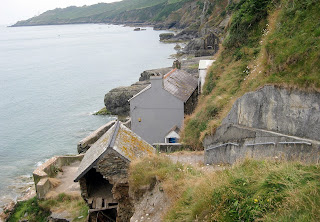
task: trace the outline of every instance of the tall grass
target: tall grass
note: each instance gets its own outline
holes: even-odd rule
[[[281,163],[264,161],[246,160],[230,169],[214,173],[207,177],[202,179],[201,183],[196,186],[190,183],[181,196],[168,213],[166,217],[166,221],[271,221],[320,221],[320,170],[319,166],[311,165],[305,165],[298,163]]]
[[[200,172],[189,165],[184,165],[180,163],[173,163],[167,156],[163,155],[156,155],[152,156],[149,156],[135,161],[130,164],[129,177],[130,190],[134,193],[138,193],[146,188],[146,186],[149,188],[157,182],[162,184],[162,186],[166,193],[170,196],[172,200],[179,198],[184,189],[187,180],[191,180],[200,176],[202,176]]]

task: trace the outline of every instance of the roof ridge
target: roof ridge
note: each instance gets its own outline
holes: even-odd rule
[[[163,79],[165,79],[171,75],[171,74],[177,70],[177,68],[176,68],[172,70],[163,77]]]

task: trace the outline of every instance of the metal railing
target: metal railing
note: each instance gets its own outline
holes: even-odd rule
[[[245,146],[249,146],[264,145],[268,145],[285,144],[299,144],[312,145],[312,143],[303,141],[290,142],[286,142],[287,141],[283,142],[277,142],[279,143],[271,142],[260,143],[250,144],[244,144]],[[224,146],[231,145],[238,146],[240,145],[235,143],[229,142],[231,143],[226,143],[211,147],[210,147],[204,151],[207,151],[218,148]]]

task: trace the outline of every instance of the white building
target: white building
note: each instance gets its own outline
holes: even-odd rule
[[[201,93],[202,93],[203,89],[203,86],[205,82],[205,80],[207,73],[208,68],[212,65],[215,60],[200,60],[199,63],[199,69],[198,67],[199,73],[199,77],[198,88]]]

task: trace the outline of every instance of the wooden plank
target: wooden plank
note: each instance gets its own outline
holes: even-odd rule
[[[102,207],[102,198],[100,197],[99,196],[96,200],[96,204],[95,208],[97,209],[101,209]]]
[[[95,209],[96,207],[96,199],[95,198],[93,199],[92,208]]]

